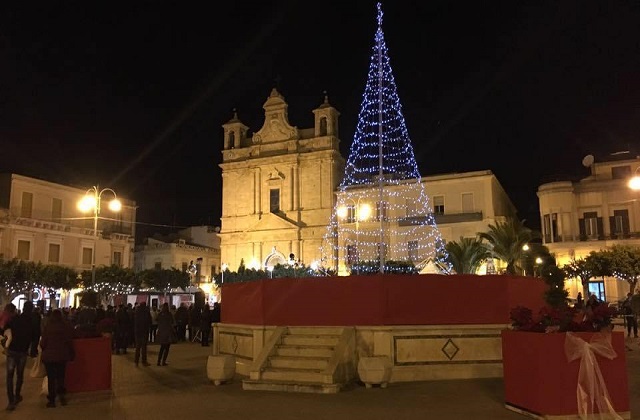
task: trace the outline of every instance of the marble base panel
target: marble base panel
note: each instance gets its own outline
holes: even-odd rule
[[[364,357],[387,356],[393,365],[390,383],[415,381],[503,377],[502,364],[501,331],[509,325],[483,325],[373,326],[356,326],[356,358]],[[225,354],[235,356],[237,374],[248,376],[251,365],[274,330],[276,326],[260,326],[214,323],[214,342],[213,354]],[[353,361],[357,366],[358,360]]]

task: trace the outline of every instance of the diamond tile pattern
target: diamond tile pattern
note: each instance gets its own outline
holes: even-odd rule
[[[453,359],[459,351],[459,347],[449,338],[441,350],[449,360],[453,360]]]

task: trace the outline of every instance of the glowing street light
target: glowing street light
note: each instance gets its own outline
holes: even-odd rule
[[[91,282],[92,288],[95,284],[96,257],[98,237],[98,221],[101,209],[101,201],[103,193],[107,192],[113,195],[113,197],[108,204],[108,208],[113,212],[119,212],[122,208],[122,204],[118,198],[114,190],[110,188],[105,188],[100,190],[98,186],[94,186],[89,189],[78,203],[78,209],[84,213],[93,212],[93,219],[94,223],[93,227],[94,247],[92,254],[92,261]]]
[[[635,172],[634,176],[628,181],[628,187],[633,190],[636,191],[640,190],[640,176],[638,173],[638,169],[639,171],[640,167],[638,167]]]

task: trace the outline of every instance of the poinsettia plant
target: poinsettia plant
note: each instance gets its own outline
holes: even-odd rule
[[[544,296],[547,304],[534,316],[532,309],[521,306],[517,306],[510,311],[511,326],[516,330],[534,332],[564,332],[599,331],[606,327],[611,327],[613,318],[617,316],[617,308],[609,307],[606,303],[602,303],[582,309],[570,307],[567,302],[567,292],[564,288],[564,274],[556,265],[549,265],[542,270],[542,277],[549,286]]]
[[[617,310],[604,303],[596,306],[591,310],[584,311],[567,305],[560,307],[556,307],[546,306],[540,309],[535,317],[531,309],[521,306],[517,306],[510,311],[510,318],[512,322],[512,326],[515,330],[534,332],[558,332],[599,331],[603,328],[611,326],[612,320],[617,314]]]

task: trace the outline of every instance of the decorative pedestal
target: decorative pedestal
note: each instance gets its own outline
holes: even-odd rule
[[[208,379],[212,381],[217,386],[232,379],[235,374],[235,357],[230,355],[209,355],[207,362],[207,373]]]
[[[392,368],[392,364],[388,357],[382,356],[378,356],[376,357],[361,357],[358,363],[357,370],[361,381],[365,384],[366,388],[370,388],[374,385],[380,385],[381,388],[386,388],[391,376]]]

